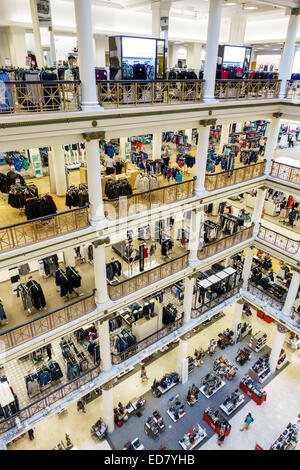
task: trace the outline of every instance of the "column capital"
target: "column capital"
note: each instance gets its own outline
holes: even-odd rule
[[[92,242],[93,247],[96,248],[105,244],[109,244],[110,242],[110,237],[104,237],[106,238],[102,238]]]
[[[114,386],[115,379],[113,379],[109,381],[101,386],[101,388],[103,391],[107,391],[111,390]]]
[[[298,273],[299,275],[300,273],[300,263],[296,263],[298,264],[296,266],[292,265],[294,266],[291,266],[292,270]]]
[[[288,332],[289,331],[288,328],[287,328],[283,325],[281,323],[277,323],[277,331],[280,333],[284,334]]]
[[[200,126],[203,126],[204,127],[216,125],[217,121],[217,119],[206,119],[204,120],[200,120],[199,122]]]
[[[240,304],[238,305],[244,304],[244,300],[240,298],[239,298],[236,303]]]
[[[276,112],[272,114],[273,117],[278,119],[279,118],[283,116],[283,113],[279,112]]]
[[[257,188],[264,191],[268,189],[268,186],[262,185],[264,186],[262,186],[259,188]]]
[[[105,132],[103,131],[98,131],[100,132],[83,133],[82,135],[84,139],[86,142],[90,142],[92,140],[105,140]],[[93,123],[91,124],[95,127],[96,127]],[[92,121],[95,122],[97,121]]]
[[[180,337],[180,340],[184,341],[188,341],[186,340],[190,339],[190,334],[188,333],[186,333]]]

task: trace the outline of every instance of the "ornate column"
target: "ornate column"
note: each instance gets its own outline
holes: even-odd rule
[[[106,67],[106,37],[104,36],[96,36],[95,39],[95,65],[98,67]]]
[[[37,5],[36,0],[30,0],[30,7],[32,20],[33,34],[34,36],[35,54],[37,62],[38,68],[41,68],[45,66],[44,55],[41,42],[40,26],[38,16]]]
[[[199,123],[200,124],[197,130],[198,134],[198,139],[196,160],[195,169],[195,176],[197,177],[195,185],[195,194],[198,196],[205,192],[205,180],[207,160],[207,154],[208,150],[209,138],[210,126],[215,125],[217,121],[215,120],[200,120]]]
[[[66,196],[67,186],[66,171],[65,164],[65,160],[64,153],[63,149],[61,145],[52,146],[52,150],[53,166],[55,176],[56,194],[59,196]]]
[[[214,93],[215,87],[216,71],[218,51],[220,31],[221,27],[222,5],[222,0],[210,0],[209,11],[209,16],[207,33],[206,50],[206,55],[204,71],[204,78],[205,82],[204,91],[204,100],[209,102],[215,100]]]
[[[108,428],[108,432],[111,433],[114,431],[114,414],[113,393],[113,384],[114,383],[110,382],[105,384],[101,387],[102,391],[102,396],[103,416],[104,422],[107,424]]]
[[[225,122],[227,123],[221,123],[222,127],[221,136],[219,147],[219,151],[221,154],[223,150],[223,146],[228,143],[229,136],[230,124],[230,123]]]
[[[265,174],[269,175],[271,171],[272,161],[274,157],[274,153],[278,143],[278,136],[281,123],[280,117],[284,114],[282,113],[273,113],[273,117],[271,121],[268,133],[267,142],[266,144],[264,157],[266,160]]]
[[[101,370],[105,371],[109,371],[111,369],[112,365],[111,352],[110,345],[110,341],[109,324],[108,319],[105,319],[101,320],[101,318],[98,322],[98,329],[97,327],[98,333],[100,350],[101,364]]]
[[[177,371],[180,377],[182,384],[186,383],[188,378],[187,369],[188,365],[187,367],[188,358],[187,360],[188,352],[188,339],[187,335],[183,335],[180,339],[179,343],[178,356],[177,367]]]
[[[254,224],[253,236],[257,236],[259,230],[259,226],[261,219],[261,217],[264,206],[267,189],[266,185],[265,187],[264,185],[263,187],[257,190],[256,200],[254,209],[252,217],[252,221]]]
[[[153,132],[152,145],[152,159],[155,160],[160,159],[162,154],[161,148],[162,146],[162,141],[161,137],[162,133],[160,132],[155,132],[154,134]]]
[[[192,265],[198,262],[198,254],[200,239],[201,234],[203,233],[204,215],[202,208],[198,208],[191,211],[191,218],[189,238],[189,243],[188,247],[190,251],[189,256],[189,264]]]
[[[183,304],[184,316],[184,323],[189,323],[191,319],[191,315],[193,298],[194,285],[195,281],[194,276],[188,276],[185,278],[184,289],[184,300]]]
[[[300,275],[299,268],[293,267],[292,268],[294,271],[289,288],[287,294],[286,298],[282,311],[282,313],[286,316],[290,317],[291,315],[295,300],[296,300],[300,284]]]
[[[243,267],[242,276],[243,283],[242,287],[243,291],[248,289],[248,283],[250,276],[253,258],[254,250],[254,248],[255,247],[251,246],[247,248]]]
[[[95,297],[96,304],[102,304],[106,303],[109,299],[107,286],[106,273],[106,269],[105,244],[110,244],[110,238],[106,237],[93,242],[92,242],[94,249],[94,274],[95,278],[96,298]]]
[[[295,49],[296,43],[297,33],[299,22],[299,16],[300,12],[299,8],[293,8],[290,15],[289,20],[286,38],[281,58],[280,68],[279,75],[279,80],[281,80],[281,85],[280,89],[279,98],[285,98],[287,85],[287,81],[291,79],[292,69],[295,56]]]
[[[240,322],[241,324],[241,321],[243,310],[244,301],[242,299],[238,299],[235,304],[234,307],[234,315],[233,320],[232,329],[234,332],[234,336],[233,338],[236,344],[237,341],[237,327]]]
[[[126,156],[126,144],[128,141],[127,137],[120,137],[120,150],[119,154],[124,160]]]
[[[274,373],[276,370],[277,363],[279,359],[281,350],[283,347],[286,333],[288,332],[288,329],[279,323],[277,323],[277,330],[274,341],[272,347],[269,360],[271,373]]]

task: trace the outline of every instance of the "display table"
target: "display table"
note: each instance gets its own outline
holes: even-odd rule
[[[176,396],[170,398],[169,401],[168,405],[169,409],[165,411],[169,416],[175,423],[181,419],[186,414],[184,410],[185,403],[181,398],[179,394],[174,395]]]
[[[285,429],[281,434],[278,439],[274,442],[270,448],[270,450],[295,450],[296,446],[297,446],[299,433],[300,430],[299,425],[289,423]]]
[[[207,435],[206,431],[199,425],[201,424],[197,424],[191,428],[183,437],[179,442],[180,445],[185,451],[194,449],[204,440]],[[192,442],[191,440],[192,437]]]
[[[212,396],[222,388],[226,384],[225,381],[222,380],[220,386],[216,389],[215,389],[211,395],[207,395],[204,391],[205,386],[204,385],[200,387],[200,390],[203,395],[207,398],[210,398]]]
[[[143,450],[145,449],[143,445],[138,438],[136,438],[131,441],[132,442],[127,442],[124,447],[123,450]]]
[[[166,393],[172,388],[178,384],[173,382],[169,385],[167,386],[169,387],[165,388],[165,389],[160,386],[157,387],[159,391],[160,391],[162,395]]]
[[[266,401],[267,397],[267,393],[264,391],[262,392],[262,396],[260,397],[255,393],[251,390],[241,381],[239,385],[239,388],[249,397],[259,405],[263,405],[261,404]]]
[[[234,412],[245,402],[245,397],[238,389],[229,396],[228,396],[220,406],[220,409],[226,413],[229,416]]]
[[[220,427],[219,427],[214,423],[212,418],[208,415],[206,411],[203,414],[203,419],[213,430],[216,434],[219,434],[220,430]],[[227,420],[219,413],[217,414],[220,416],[222,424],[225,424],[227,427],[227,429],[225,433],[225,436],[227,436],[230,434],[231,430],[231,426]]]

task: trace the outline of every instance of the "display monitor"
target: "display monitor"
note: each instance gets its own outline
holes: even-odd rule
[[[243,68],[246,52],[246,47],[234,46],[224,46],[223,61],[223,67],[239,67]]]
[[[122,37],[122,54],[123,58],[142,58],[155,59],[156,53],[156,40],[148,38],[128,37]]]

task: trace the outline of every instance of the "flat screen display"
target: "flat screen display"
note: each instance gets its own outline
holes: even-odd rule
[[[243,67],[246,52],[246,48],[244,47],[232,46],[224,46],[223,65],[224,66],[226,67],[231,66],[236,66]]]
[[[132,37],[122,37],[122,54],[123,58],[155,58],[156,54],[156,39],[151,39]]]

